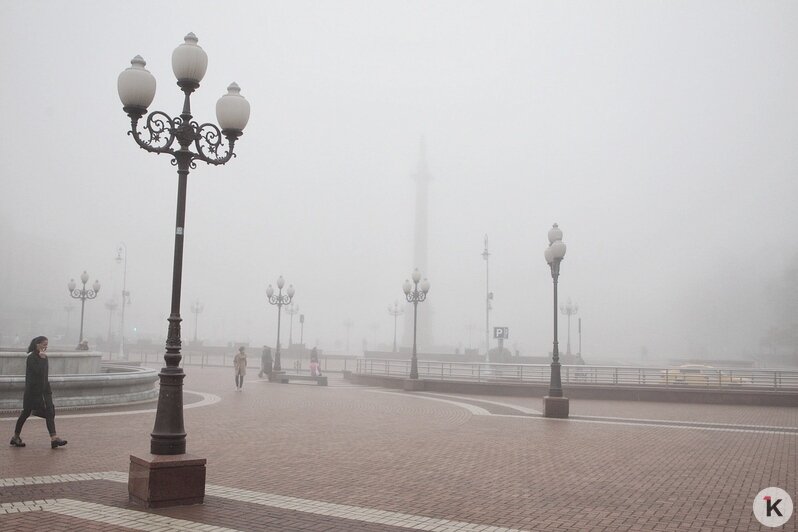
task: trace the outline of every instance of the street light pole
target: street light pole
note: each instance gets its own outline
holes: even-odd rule
[[[403,314],[404,310],[400,308],[399,309],[398,300],[395,300],[393,307],[388,307],[388,314],[394,317],[394,325],[393,348],[393,352],[396,353],[397,351],[397,317]]]
[[[300,326],[300,346],[301,344],[304,350],[304,343],[303,339],[304,329],[304,325],[305,319],[304,314],[300,314],[299,318]]]
[[[419,290],[419,282],[421,279],[421,274],[418,269],[414,269],[412,276],[413,284],[412,286],[410,280],[406,280],[403,285],[403,290],[406,296],[406,300],[414,305],[413,346],[411,360],[411,366],[409,378],[414,380],[418,379],[417,345],[416,341],[417,337],[417,313],[418,303],[425,301],[430,285],[429,281],[425,278],[421,283],[421,290]]]
[[[567,418],[569,413],[568,399],[563,396],[561,380],[561,366],[559,360],[557,324],[558,314],[557,298],[558,280],[561,262],[565,256],[566,246],[562,239],[562,232],[555,222],[548,233],[549,245],[544,252],[544,256],[550,267],[553,283],[553,327],[554,331],[552,357],[550,384],[548,396],[544,396],[544,417]]]
[[[68,289],[72,298],[81,300],[81,314],[79,340],[76,350],[88,350],[88,346],[84,344],[83,331],[84,319],[85,301],[88,300],[95,299],[100,289],[100,283],[96,279],[91,288],[87,289],[85,284],[89,281],[89,276],[85,270],[80,277],[82,284],[82,288],[78,289],[74,279],[71,279],[68,284]]]
[[[485,298],[486,310],[485,334],[486,340],[486,362],[490,362],[490,342],[489,319],[492,295],[489,290],[489,258],[490,254],[488,250],[488,235],[485,233],[484,240],[484,249],[482,256],[485,261],[486,267],[486,300]]]
[[[109,355],[109,359],[111,358],[111,354],[112,350],[111,345],[112,323],[113,319],[113,313],[118,309],[118,304],[113,298],[105,303],[105,307],[109,312],[109,326],[108,331],[107,340]]]
[[[564,315],[568,316],[568,325],[567,332],[568,330],[567,343],[567,350],[566,354],[569,356],[571,355],[570,332],[571,316],[577,314],[578,310],[578,305],[573,304],[570,298],[569,298],[566,304],[560,306],[560,310]]]
[[[281,371],[281,352],[280,337],[281,315],[281,309],[284,305],[288,305],[291,301],[295,292],[293,285],[289,285],[286,291],[286,295],[282,295],[282,289],[285,283],[282,275],[277,279],[278,294],[274,295],[274,289],[272,285],[268,285],[266,293],[269,303],[273,305],[277,305],[278,311],[278,322],[277,341],[274,360],[273,371]]]
[[[125,310],[126,304],[130,304],[130,294],[126,289],[127,252],[126,244],[121,242],[117,253],[116,262],[119,263],[123,261],[123,282],[121,308],[120,334],[119,360],[127,359],[125,352],[125,343],[124,328]],[[124,249],[124,254],[122,253]]]
[[[299,312],[299,306],[293,303],[289,304],[291,305],[286,306],[286,313],[291,316],[290,320],[289,333],[289,350],[293,344],[292,336],[293,316]]]
[[[195,329],[194,333],[193,342],[196,344],[198,336],[198,315],[203,312],[204,306],[199,300],[195,300],[195,301],[191,306],[191,311],[195,316]]]
[[[159,374],[160,388],[154,429],[151,435],[150,450],[153,455],[178,455],[186,453],[186,435],[183,422],[183,382],[185,375],[181,366],[181,320],[180,312],[187,184],[189,171],[196,167],[196,161],[214,165],[224,165],[234,156],[234,147],[249,118],[249,104],[240,94],[240,88],[233,82],[228,88],[228,92],[216,102],[216,114],[219,126],[209,123],[200,124],[193,120],[190,103],[191,94],[198,89],[207,69],[207,53],[197,44],[198,38],[190,32],[172,54],[172,68],[184,97],[183,110],[177,118],[160,111],[151,111],[142,127],[138,125],[154,98],[156,83],[151,73],[145,69],[146,62],[138,55],[131,60],[131,67],[123,71],[118,77],[118,92],[125,112],[132,122],[129,133],[140,148],[152,153],[169,155],[177,168],[178,182],[171,303],[164,367]],[[202,490],[199,503],[204,495],[204,464]],[[150,472],[157,470],[150,463]],[[179,147],[173,148],[176,140]]]

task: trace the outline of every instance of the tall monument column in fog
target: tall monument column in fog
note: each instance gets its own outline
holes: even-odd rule
[[[421,140],[418,166],[413,177],[416,183],[415,208],[414,249],[412,268],[418,268],[424,278],[428,278],[434,282],[433,277],[428,269],[428,189],[429,183],[432,179],[427,167],[425,140]],[[418,308],[417,327],[417,342],[418,350],[422,352],[432,346],[431,311],[430,302],[426,304]],[[412,304],[408,304],[405,313],[402,345],[407,346],[412,346],[413,340]]]

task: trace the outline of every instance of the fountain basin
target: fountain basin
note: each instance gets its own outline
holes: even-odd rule
[[[53,374],[53,362],[59,358],[48,353],[51,362],[49,379],[53,393],[53,401],[56,407],[93,406],[116,405],[157,399],[159,391],[157,386],[158,378],[158,370],[134,365],[124,365],[119,363],[107,364],[100,363],[98,358],[98,371],[94,373],[76,374]],[[0,410],[21,410],[25,385],[24,368],[24,355],[22,355],[22,365],[21,374],[0,374]],[[65,368],[74,363],[67,358],[63,366]],[[93,362],[94,356],[87,357]]]

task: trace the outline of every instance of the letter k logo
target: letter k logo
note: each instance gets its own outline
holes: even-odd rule
[[[781,503],[783,499],[777,499],[775,503],[771,503],[773,497],[769,496],[765,496],[764,499],[766,502],[766,516],[771,517],[774,511],[779,517],[783,517],[782,513],[778,508],[779,503]]]

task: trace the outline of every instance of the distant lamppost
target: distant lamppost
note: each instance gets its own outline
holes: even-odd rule
[[[412,276],[413,283],[412,286],[410,280],[406,280],[403,285],[403,290],[408,302],[413,303],[414,307],[413,338],[413,345],[411,361],[410,379],[418,379],[417,346],[417,313],[418,303],[425,301],[430,285],[429,281],[425,279],[421,281],[421,274],[418,269],[414,269]],[[419,280],[421,284],[419,291]]]
[[[570,356],[571,355],[571,351],[570,338],[571,340],[570,332],[571,316],[577,314],[578,310],[578,305],[573,304],[570,297],[565,305],[560,305],[560,310],[564,315],[568,316],[568,324],[567,349],[566,354]]]
[[[80,333],[77,350],[88,350],[88,346],[83,343],[83,333],[84,319],[85,301],[88,300],[95,299],[100,289],[100,284],[96,279],[91,288],[87,289],[85,284],[89,281],[89,276],[85,270],[80,277],[83,286],[79,290],[76,286],[75,280],[71,279],[68,284],[68,289],[72,298],[81,300],[81,310]]]
[[[191,306],[191,311],[195,316],[195,329],[194,333],[193,342],[196,344],[198,336],[197,337],[198,325],[198,315],[204,311],[204,305],[199,300],[195,300],[195,301]]]
[[[289,323],[289,349],[293,345],[292,334],[293,320],[293,316],[299,312],[299,306],[294,303],[290,303],[292,304],[287,305],[285,309],[286,313],[291,316]]]
[[[300,326],[300,344],[304,347],[303,335],[304,333],[304,326],[305,318],[304,314],[300,314],[299,318]]]
[[[125,343],[124,328],[125,310],[126,304],[130,304],[130,294],[126,289],[127,254],[126,244],[123,241],[118,248],[116,260],[117,263],[123,263],[123,282],[121,308],[120,333],[120,338],[119,359],[127,359],[125,352]]]
[[[393,352],[396,353],[397,351],[397,317],[403,314],[404,310],[400,308],[399,309],[398,300],[394,302],[393,308],[389,305],[388,310],[389,315],[394,316],[394,325],[393,348]]]
[[[550,385],[548,396],[544,397],[544,416],[548,417],[567,418],[569,413],[568,399],[563,396],[561,380],[561,366],[559,360],[557,325],[558,314],[557,297],[557,289],[560,270],[560,264],[566,254],[566,246],[562,239],[563,233],[555,222],[548,233],[549,244],[544,253],[545,258],[550,267],[553,281],[553,324],[554,330]]]
[[[281,314],[281,310],[284,305],[288,305],[291,301],[295,292],[293,285],[289,285],[286,291],[286,295],[282,295],[282,289],[285,283],[284,278],[280,275],[277,281],[278,293],[276,296],[274,293],[274,289],[271,284],[267,286],[266,294],[270,304],[277,305],[278,311],[278,324],[277,339],[273,369],[275,371],[281,371],[281,362],[280,355],[281,351],[280,338]]]
[[[155,425],[151,434],[150,453],[156,455],[184,455],[186,451],[186,436],[183,419],[183,382],[185,375],[181,366],[181,319],[180,312],[187,184],[189,172],[200,162],[216,165],[226,164],[234,155],[234,147],[249,119],[250,106],[235,83],[228,86],[228,92],[216,101],[216,115],[219,125],[194,122],[190,104],[191,95],[199,87],[207,68],[207,54],[197,43],[197,37],[190,32],[172,53],[172,68],[185,98],[180,116],[174,117],[160,111],[151,111],[142,127],[138,125],[154,98],[157,81],[145,68],[146,62],[138,55],[131,60],[131,65],[118,76],[118,94],[131,123],[129,134],[140,148],[152,153],[169,155],[173,166],[177,167],[178,180],[171,303],[164,367],[159,374],[160,383]],[[200,503],[204,500],[205,459],[191,460],[139,457],[131,456],[130,497],[149,506],[165,506]],[[150,490],[149,482],[156,482],[164,469],[164,463],[173,466],[172,478],[192,478],[195,482],[184,482],[170,490]]]
[[[493,296],[489,289],[489,258],[490,254],[488,250],[488,235],[485,233],[484,240],[484,249],[482,255],[486,265],[486,301],[485,299],[486,309],[485,336],[486,340],[486,362],[490,362],[490,341],[489,318],[491,307],[491,300]]]
[[[105,303],[105,307],[109,312],[109,325],[107,337],[107,341],[109,352],[109,359],[111,356],[111,338],[112,330],[113,314],[119,306],[115,299],[113,298]]]

